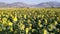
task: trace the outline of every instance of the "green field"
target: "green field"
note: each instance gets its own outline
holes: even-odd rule
[[[60,34],[60,8],[0,8],[0,34]]]

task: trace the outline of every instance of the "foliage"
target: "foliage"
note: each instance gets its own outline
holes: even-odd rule
[[[0,34],[60,34],[59,31],[60,33],[60,9],[58,8],[21,8],[17,9],[4,9],[6,10],[2,9],[4,10],[0,10]]]

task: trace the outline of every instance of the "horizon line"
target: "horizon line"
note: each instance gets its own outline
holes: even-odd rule
[[[39,2],[41,3],[50,2],[56,2],[60,3],[60,2],[56,1],[47,1],[43,2]],[[0,1],[2,3],[12,4],[13,3],[18,3],[16,2],[12,2],[10,3],[6,2],[2,2]],[[21,2],[19,3],[23,3],[27,4],[29,3]],[[33,4],[31,5],[35,5],[37,3]],[[38,2],[37,5],[38,4],[39,4]]]

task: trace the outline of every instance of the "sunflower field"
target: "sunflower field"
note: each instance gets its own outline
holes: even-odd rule
[[[60,34],[60,8],[17,8],[19,9],[15,8],[17,9],[4,9],[0,10],[0,34]]]

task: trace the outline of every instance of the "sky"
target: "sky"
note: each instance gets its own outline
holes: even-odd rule
[[[11,3],[17,2],[21,2],[29,4],[36,4],[44,2],[50,2],[51,1],[60,2],[60,0],[0,0],[0,2]]]

